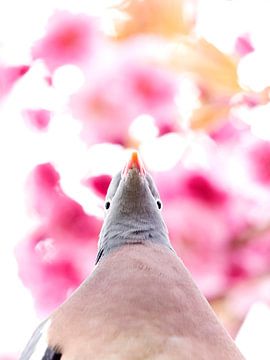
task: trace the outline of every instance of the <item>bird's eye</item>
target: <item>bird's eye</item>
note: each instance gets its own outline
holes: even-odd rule
[[[105,208],[107,211],[110,207],[110,201],[106,201],[105,204]]]
[[[157,200],[157,204],[159,210],[160,209],[162,208],[162,204],[160,200]]]

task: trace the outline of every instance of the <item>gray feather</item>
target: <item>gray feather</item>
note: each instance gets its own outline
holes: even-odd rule
[[[161,216],[157,203],[159,199],[159,195],[151,177],[147,174],[144,176],[140,175],[137,169],[133,168],[128,173],[127,177],[121,177],[121,173],[118,173],[112,180],[107,193],[106,202],[110,201],[110,207],[106,212],[105,218],[99,240],[99,249],[96,264],[104,256],[105,256],[112,250],[128,244],[141,244],[147,242],[153,242],[163,244],[172,249],[169,239],[166,226]]]
[[[47,329],[49,325],[50,321],[47,319],[41,323],[37,328],[30,339],[19,359],[20,360],[32,360],[37,359],[36,355],[36,352],[41,353],[40,359],[42,359],[43,354],[45,354],[48,344],[46,344],[46,337]],[[39,348],[42,346],[43,349]]]

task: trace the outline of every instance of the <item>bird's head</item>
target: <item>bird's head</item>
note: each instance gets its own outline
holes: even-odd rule
[[[168,239],[167,230],[162,218],[161,213],[162,204],[156,187],[151,176],[146,171],[139,156],[138,152],[133,151],[128,161],[123,170],[114,176],[108,189],[105,201],[105,217],[99,240],[99,250],[96,263],[103,256],[107,254],[112,250],[120,246],[131,244],[141,244],[149,241],[166,245],[171,247]]]

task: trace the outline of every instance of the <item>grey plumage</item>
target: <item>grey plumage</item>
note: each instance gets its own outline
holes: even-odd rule
[[[157,202],[160,201],[158,191],[149,173],[144,176],[138,175],[138,169],[132,168],[125,178],[120,171],[114,178],[109,187],[105,201],[110,202],[110,206],[106,213],[99,239],[99,247],[97,260],[106,255],[112,250],[126,244],[136,244],[150,241],[151,242],[163,244],[172,249],[169,239],[167,228],[161,216],[159,207]]]

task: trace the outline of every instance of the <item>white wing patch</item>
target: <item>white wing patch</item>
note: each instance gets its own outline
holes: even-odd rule
[[[43,357],[45,353],[48,346],[47,335],[47,333],[51,323],[51,322],[50,318],[41,323],[35,331],[32,336],[22,354],[19,360],[41,360]]]

